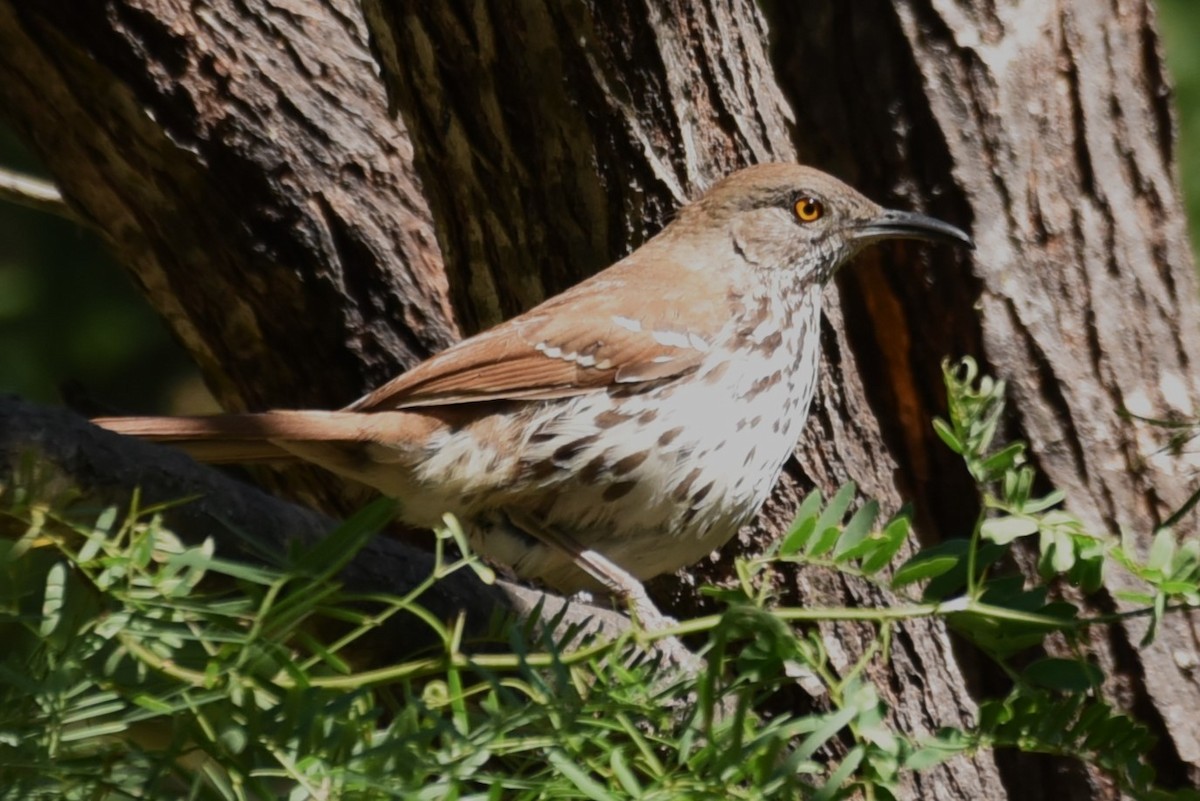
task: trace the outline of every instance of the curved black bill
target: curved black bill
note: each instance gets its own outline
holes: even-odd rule
[[[965,232],[953,225],[929,216],[908,211],[887,210],[874,219],[864,221],[853,227],[850,233],[853,240],[863,243],[887,239],[915,239],[953,244],[974,249],[974,242]]]

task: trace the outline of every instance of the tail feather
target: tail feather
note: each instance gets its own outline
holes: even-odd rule
[[[418,413],[406,412],[363,413],[331,411],[272,411],[260,413],[235,414],[189,417],[102,417],[91,420],[94,424],[114,432],[150,441],[168,443],[183,450],[199,461],[218,463],[237,463],[271,461],[295,461],[298,457],[276,443],[289,441],[306,442],[365,442],[402,443],[422,429],[427,430],[434,421]]]
[[[237,414],[185,417],[105,417],[92,419],[94,424],[119,433],[154,441],[208,440],[318,439],[323,440],[352,440],[360,438],[363,427],[361,423],[363,415],[338,412],[304,411],[272,411],[261,413]]]

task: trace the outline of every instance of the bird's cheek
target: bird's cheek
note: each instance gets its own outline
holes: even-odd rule
[[[752,265],[769,268],[780,266],[788,261],[788,253],[793,247],[794,231],[782,230],[774,221],[760,217],[747,215],[734,221],[731,227],[731,233],[736,250]]]

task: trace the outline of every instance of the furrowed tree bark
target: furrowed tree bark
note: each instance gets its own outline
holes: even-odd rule
[[[644,217],[692,195],[732,167],[769,160],[795,160],[797,152],[788,128],[791,115],[765,47],[772,37],[758,8],[751,2],[675,4],[660,12],[634,3],[609,4],[512,2],[489,4],[487,14],[474,14],[469,3],[446,3],[416,13],[412,5],[370,0],[364,4],[392,99],[410,125],[416,152],[448,264],[487,264],[491,285],[509,284],[535,264],[538,275],[555,277],[569,253],[591,272],[625,250],[592,252],[570,212],[599,191],[618,209],[632,209]],[[799,495],[815,484],[829,492],[849,479],[893,510],[902,503],[892,476],[897,467],[870,408],[835,303],[826,335],[820,402],[811,414],[805,439],[767,515],[744,538],[743,548],[756,553],[784,532]],[[962,723],[974,710],[943,628],[923,621],[905,626],[888,667],[877,666],[873,679],[892,692],[890,704],[904,730],[930,733],[939,725]],[[915,779],[915,797],[1004,797],[989,754],[974,761],[955,760]],[[792,604],[880,606],[891,600],[869,587],[798,574],[788,578],[779,593]],[[656,581],[659,597],[670,597],[672,609],[694,610],[699,601],[690,584],[699,575],[715,581],[728,576],[734,549],[727,549],[720,564],[688,570],[687,581]],[[825,627],[835,666],[848,670],[873,639],[874,630],[841,624]],[[595,217],[587,231],[596,246],[628,239],[631,222],[619,214]],[[556,245],[547,249],[507,246],[523,238]],[[655,229],[633,228],[635,245]],[[489,212],[473,216],[464,210],[482,206]],[[493,210],[489,193],[502,193]],[[962,207],[943,215],[954,221]]]
[[[1174,134],[1151,8],[1146,1],[958,4],[904,0],[660,3],[506,0],[485,4],[363,0],[383,84],[369,61],[359,9],[348,0],[275,4],[109,0],[84,9],[64,0],[0,0],[0,103],[15,126],[40,151],[75,208],[105,234],[229,407],[339,406],[458,335],[493,324],[606,265],[657,231],[672,209],[720,175],[746,163],[798,159],[836,173],[882,203],[927,211],[972,230],[980,249],[971,257],[901,245],[863,255],[830,292],[820,399],[774,500],[739,545],[752,551],[778,536],[802,492],[851,480],[890,510],[911,499],[925,541],[963,535],[976,512],[965,475],[931,433],[929,418],[941,409],[941,358],[972,354],[1012,385],[1009,435],[1028,439],[1035,463],[1097,529],[1148,532],[1187,496],[1187,466],[1154,454],[1166,436],[1121,411],[1156,417],[1191,414],[1200,317],[1172,167]],[[1096,632],[1088,646],[1109,673],[1113,692],[1163,738],[1154,763],[1166,785],[1200,781],[1194,623],[1175,615],[1149,650],[1136,650],[1142,624]],[[974,709],[960,666],[992,695],[997,688],[968,653],[956,655],[943,628],[923,621],[897,630],[891,664],[873,674],[907,732],[964,722]],[[955,760],[918,777],[909,792],[921,798],[1117,797],[1102,778],[1049,759]],[[880,605],[889,601],[868,588],[801,573],[778,589],[791,603]],[[836,666],[852,665],[869,632],[843,624],[826,630]],[[686,576],[656,588],[685,614],[695,602]],[[692,578],[725,576],[732,548],[718,562],[689,571]],[[310,476],[300,493],[337,504]],[[383,86],[402,122],[388,116]],[[1179,532],[1196,535],[1194,515]]]
[[[1124,414],[1163,419],[1194,419],[1197,390],[1193,366],[1200,334],[1195,275],[1174,170],[1175,132],[1151,4],[1077,1],[1052,5],[1000,4],[990,11],[910,2],[878,2],[814,12],[786,3],[775,4],[775,46],[801,129],[813,132],[811,160],[843,167],[857,185],[969,207],[979,251],[969,276],[932,269],[916,283],[893,268],[844,271],[841,297],[854,348],[868,366],[868,394],[897,452],[905,494],[926,509],[926,534],[952,535],[963,530],[958,488],[926,420],[938,410],[936,354],[976,353],[1011,385],[1010,435],[1026,439],[1049,484],[1067,491],[1069,507],[1101,532],[1129,527],[1142,541],[1190,496],[1194,463],[1164,451],[1171,432]],[[1200,691],[1194,679],[1197,629],[1194,616],[1171,616],[1150,648],[1139,648],[1146,621],[1093,631],[1087,649],[1109,674],[1109,692],[1161,732],[1155,766],[1165,783],[1195,786],[1200,779],[1200,721],[1184,710],[1200,708]],[[1024,764],[1005,771],[1008,785],[1027,797],[1110,797],[1115,791],[1091,775],[1084,786],[1053,767]],[[848,105],[849,84],[823,84],[807,66],[824,63],[832,75],[854,75],[856,102]],[[1111,596],[1089,599],[1099,613],[1128,607]],[[1180,536],[1197,536],[1194,513],[1177,526]],[[1123,589],[1121,574],[1112,575],[1108,590]]]
[[[429,212],[411,165],[411,147],[404,129],[387,114],[358,7],[352,2],[259,4],[252,10],[237,2],[5,2],[0,2],[0,104],[10,124],[39,152],[75,211],[99,231],[199,366],[218,400],[228,409],[338,408],[459,338]],[[294,470],[282,483],[291,494],[346,514],[365,496],[343,488],[318,471]]]

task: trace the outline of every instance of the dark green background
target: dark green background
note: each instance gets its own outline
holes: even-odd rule
[[[196,372],[184,352],[140,295],[130,279],[93,234],[61,218],[0,202],[0,393],[13,393],[38,401],[59,401],[62,384],[73,383],[100,404],[111,405],[114,411],[147,412],[190,407],[198,412],[204,400],[174,402],[197,394]],[[0,128],[0,165],[32,174],[44,174],[39,165],[7,128]]]
[[[0,392],[12,392],[37,401],[58,401],[62,384],[74,383],[90,398],[124,412],[206,411],[209,407],[193,367],[125,275],[90,234],[63,220],[0,202]],[[1200,239],[1200,0],[1159,0],[1160,25],[1176,87],[1177,112],[1181,130],[1180,167],[1191,222],[1193,247]],[[38,174],[41,168],[8,130],[0,126],[0,165]]]

